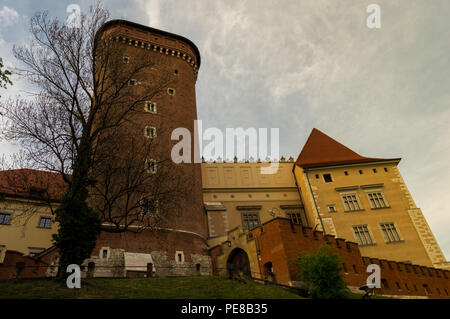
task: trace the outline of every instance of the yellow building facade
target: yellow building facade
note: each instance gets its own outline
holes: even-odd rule
[[[22,252],[25,255],[34,255],[39,253],[52,246],[52,234],[57,233],[57,224],[54,223],[52,214],[48,206],[42,202],[25,199],[9,198],[5,198],[0,201],[0,263],[3,262],[6,250]]]
[[[227,232],[239,226],[247,230],[276,217],[292,217],[296,223],[308,224],[301,199],[292,173],[293,159],[287,161],[283,159],[279,164],[276,174],[262,174],[261,168],[270,165],[266,163],[254,163],[248,162],[240,163],[236,161],[232,163],[202,163],[203,198],[208,221],[209,239],[209,246],[212,247],[227,240]]]
[[[52,246],[52,235],[57,232],[58,226],[54,221],[51,207],[54,209],[58,204],[57,198],[62,194],[62,182],[57,174],[33,170],[24,169],[20,170],[0,171],[0,264],[4,259],[6,250],[15,251],[32,256]]]
[[[236,230],[239,226],[243,233],[276,217],[289,217],[294,223],[301,224],[337,237],[358,243],[362,255],[378,258],[439,268],[450,269],[450,265],[447,261],[420,209],[416,205],[397,167],[400,159],[384,159],[363,157],[314,128],[297,161],[281,159],[277,174],[261,174],[261,166],[270,164],[249,162],[241,163],[202,163],[203,195],[206,213],[208,218],[209,246],[213,247],[230,241],[230,231],[235,238]]]

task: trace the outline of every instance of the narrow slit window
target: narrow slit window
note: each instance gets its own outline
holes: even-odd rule
[[[155,114],[157,113],[157,104],[155,102],[147,101],[146,103],[145,101],[144,110],[147,112]]]
[[[156,129],[155,127],[147,126],[145,128],[145,136],[148,138],[155,138],[156,136]]]
[[[147,159],[146,162],[146,170],[148,173],[155,174],[157,170],[156,165],[156,161],[153,159]]]

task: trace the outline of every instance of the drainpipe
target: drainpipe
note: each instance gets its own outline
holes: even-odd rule
[[[314,195],[312,189],[309,179],[308,172],[308,170],[304,169],[304,171],[306,175],[307,180],[310,191],[314,204],[317,214],[317,216],[319,220],[322,227],[323,232],[324,236],[326,235],[326,231],[324,226],[319,212],[317,206]]]

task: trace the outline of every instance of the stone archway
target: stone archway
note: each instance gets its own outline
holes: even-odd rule
[[[239,248],[235,248],[230,254],[227,261],[227,270],[229,275],[233,277],[238,276],[245,276],[251,278],[251,274],[249,258],[247,254],[243,249]]]

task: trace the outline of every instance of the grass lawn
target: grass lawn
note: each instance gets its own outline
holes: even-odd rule
[[[294,299],[302,298],[293,292],[249,281],[244,283],[220,277],[208,277],[183,277],[120,279],[105,279],[99,278],[81,279],[81,289],[68,289],[64,283],[49,279],[27,280],[14,280],[0,281],[0,299],[11,298],[17,299],[62,298],[115,298],[119,299],[128,298],[138,299],[151,298],[176,298],[180,299],[203,298],[207,299],[216,298],[233,298],[282,299]]]

